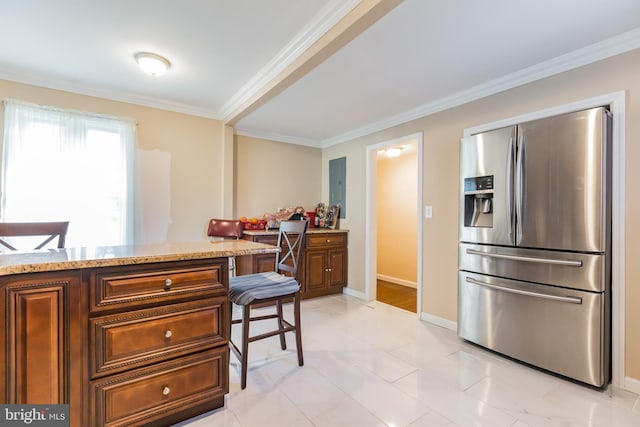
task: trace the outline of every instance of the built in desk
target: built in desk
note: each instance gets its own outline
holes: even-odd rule
[[[110,426],[168,425],[223,406],[228,389],[230,316],[228,300],[228,256],[275,254],[279,249],[273,246],[244,240],[174,244],[43,250],[29,253],[15,252],[0,255],[0,339],[3,343],[0,353],[0,402],[20,404],[69,404],[71,427]]]
[[[348,285],[348,230],[339,230],[323,228],[308,228],[305,238],[300,261],[297,272],[297,279],[301,286],[301,297],[305,299],[327,295],[342,293],[343,288]],[[238,275],[242,275],[275,270],[275,254],[269,254],[256,254],[237,257],[236,266]],[[242,239],[272,245],[277,245],[278,230],[244,230]]]

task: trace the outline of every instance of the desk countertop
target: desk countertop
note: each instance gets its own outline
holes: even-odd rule
[[[279,252],[279,248],[269,245],[242,240],[224,240],[222,241],[208,241],[185,243],[171,243],[152,245],[109,246],[90,248],[73,248],[42,250],[26,252],[10,252],[0,254],[0,276],[14,274],[87,268],[137,264],[234,256]]]

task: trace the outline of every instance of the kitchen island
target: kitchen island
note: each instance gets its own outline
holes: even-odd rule
[[[95,426],[169,425],[224,405],[224,397],[228,392],[228,377],[230,318],[228,299],[228,256],[275,254],[279,248],[269,245],[241,240],[174,244],[61,249],[30,252],[13,252],[0,255],[0,305],[4,314],[0,317],[0,377],[5,381],[0,388],[0,403],[25,404],[69,404],[70,425],[74,427]]]

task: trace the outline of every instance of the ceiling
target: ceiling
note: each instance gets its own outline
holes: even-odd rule
[[[640,0],[483,0],[376,0],[113,0],[93,3],[85,0],[1,0],[0,5],[0,78],[222,120],[241,134],[322,148],[541,78],[640,47]],[[172,62],[167,75],[151,77],[138,70],[132,55],[145,50],[165,56]]]

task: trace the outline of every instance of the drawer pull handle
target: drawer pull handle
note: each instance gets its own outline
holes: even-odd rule
[[[567,266],[578,267],[582,267],[584,263],[580,260],[576,261],[577,260],[554,259],[535,257],[524,256],[516,255],[502,254],[480,251],[468,248],[466,251],[467,254],[477,255],[494,258],[528,262],[550,264]]]
[[[328,238],[326,242],[328,243],[331,243],[331,240],[329,239]]]
[[[165,386],[162,391],[162,393],[164,396],[168,396],[169,395],[171,390],[170,389],[168,386]]]
[[[167,330],[164,335],[165,338],[171,338],[172,336],[172,332],[171,330]]]
[[[170,279],[166,279],[165,282],[165,286],[166,288],[170,288],[172,285],[172,280]]]
[[[578,297],[566,296],[560,296],[518,289],[515,289],[497,285],[495,285],[476,280],[470,277],[466,277],[466,282],[496,290],[501,291],[528,296],[552,300],[576,304],[582,304],[582,298]]]

